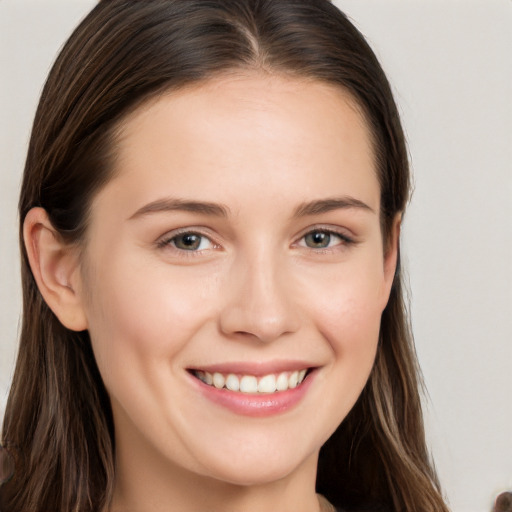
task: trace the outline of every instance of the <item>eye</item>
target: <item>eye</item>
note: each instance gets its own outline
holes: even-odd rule
[[[318,229],[310,232],[303,236],[299,243],[300,246],[316,249],[326,249],[343,244],[351,243],[350,239],[338,233],[327,230],[322,230]]]
[[[169,245],[179,250],[185,251],[194,252],[210,249],[214,247],[213,242],[207,237],[201,234],[193,232],[183,232],[162,241],[159,245],[164,246]]]

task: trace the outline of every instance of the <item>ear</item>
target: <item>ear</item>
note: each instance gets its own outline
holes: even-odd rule
[[[80,269],[78,251],[77,247],[66,243],[52,225],[45,210],[41,208],[32,208],[25,217],[23,228],[24,241],[31,269],[40,292],[47,304],[64,326],[75,331],[81,331],[87,329],[87,322],[82,302]]]
[[[393,220],[388,238],[385,244],[384,263],[384,301],[385,299],[384,308],[388,301],[392,286],[396,276],[399,255],[401,223],[402,217],[401,213],[398,213]]]

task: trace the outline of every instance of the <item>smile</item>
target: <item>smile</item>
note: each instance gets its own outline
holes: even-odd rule
[[[308,369],[301,369],[303,370],[287,371],[274,374],[274,373],[257,377],[253,375],[240,375],[232,373],[225,374],[217,372],[212,373],[200,370],[195,370],[191,373],[197,378],[207,385],[219,389],[226,389],[230,391],[251,394],[270,394],[278,392],[283,392],[297,387],[303,382],[307,374]]]

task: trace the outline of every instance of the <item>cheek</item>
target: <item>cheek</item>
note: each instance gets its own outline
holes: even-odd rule
[[[323,396],[327,416],[326,425],[330,428],[326,432],[330,435],[345,418],[356,402],[369,378],[375,359],[378,343],[382,311],[379,290],[379,267],[366,266],[360,273],[355,266],[348,272],[333,271],[328,280],[328,291],[317,295],[310,304],[316,330],[320,332],[323,339],[328,343],[331,353],[330,362],[324,374],[320,374],[331,391]]]
[[[185,275],[172,275],[164,274],[159,267],[139,264],[118,258],[115,265],[104,265],[98,269],[91,282],[89,293],[90,298],[88,310],[89,330],[98,365],[106,381],[112,381],[131,370],[148,375],[158,372],[159,367],[168,372],[173,360],[205,322],[209,315],[207,305],[211,302],[206,288],[199,288],[199,282],[192,280]]]
[[[362,296],[359,289],[353,291],[349,288],[345,297],[331,297],[331,301],[325,304],[318,317],[318,328],[329,343],[334,355],[336,364],[343,365],[345,374],[359,379],[360,374],[364,380],[372,367],[378,343],[381,317],[381,312],[379,303],[368,300],[368,296]]]
[[[312,317],[315,321],[316,327],[330,343],[333,351],[338,352],[344,352],[351,351],[365,355],[374,353],[377,344],[383,305],[384,276],[382,262],[376,258],[367,262],[363,261],[359,264],[350,265],[346,268],[338,267],[332,269],[316,279],[317,285],[321,285],[322,293],[309,291],[308,296],[313,298],[309,301],[309,309],[314,312]],[[309,283],[314,280],[308,279]]]

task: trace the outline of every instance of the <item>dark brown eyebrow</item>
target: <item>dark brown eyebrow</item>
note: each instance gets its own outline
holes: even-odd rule
[[[303,203],[294,211],[294,217],[301,217],[325,213],[339,209],[360,209],[369,211],[375,213],[373,209],[368,205],[360,200],[349,196],[344,196],[342,197],[330,198]]]
[[[221,217],[227,217],[229,209],[223,205],[215,203],[189,200],[174,198],[162,198],[147,204],[136,211],[130,218],[129,220],[154,213],[177,211],[183,211],[197,213],[205,215]]]
[[[129,219],[132,219],[154,213],[176,211],[184,211],[219,217],[227,217],[230,209],[220,204],[209,202],[197,201],[174,198],[162,198],[154,201],[145,205],[136,211]],[[294,218],[326,213],[338,209],[346,209],[353,208],[367,210],[373,212],[375,211],[365,203],[355,198],[348,196],[337,198],[330,198],[303,203],[297,207],[293,215]]]

